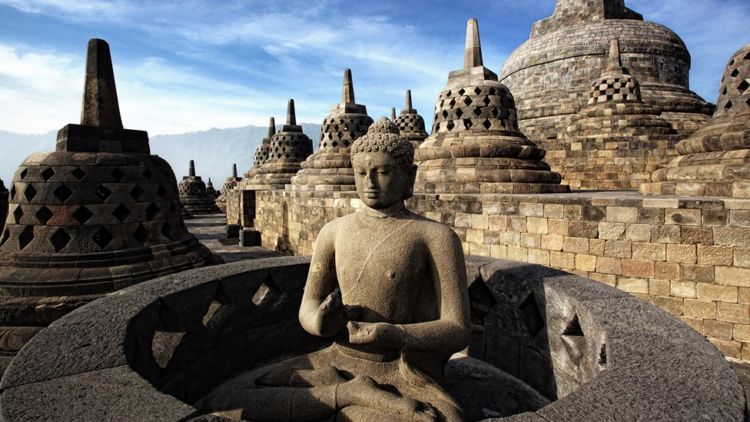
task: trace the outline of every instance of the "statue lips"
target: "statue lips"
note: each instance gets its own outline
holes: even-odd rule
[[[376,199],[379,197],[380,193],[379,191],[367,191],[366,190],[365,195],[368,199]]]

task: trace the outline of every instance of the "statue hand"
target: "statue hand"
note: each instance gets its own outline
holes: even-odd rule
[[[399,349],[403,347],[405,339],[403,330],[397,326],[389,323],[374,323],[351,321],[347,323],[347,329],[349,333],[349,342],[353,344],[372,345],[390,347]]]
[[[318,309],[319,318],[321,322],[321,326],[326,327],[325,331],[334,335],[340,331],[345,325],[348,320],[348,317],[345,305],[343,304],[342,297],[340,290],[336,289],[326,297],[326,298],[320,305]]]

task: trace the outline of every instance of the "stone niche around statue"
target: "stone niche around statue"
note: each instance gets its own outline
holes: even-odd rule
[[[544,161],[545,152],[519,131],[514,99],[508,88],[497,80],[497,75],[483,66],[478,26],[476,19],[470,19],[467,25],[467,32],[464,69],[449,73],[448,83],[437,99],[432,133],[417,149],[415,158],[419,166],[414,192],[425,193],[477,194],[482,193],[548,193],[569,192],[569,187],[560,184],[561,175],[552,171]]]
[[[716,111],[710,121],[687,139],[679,142],[676,148],[679,155],[665,166],[652,174],[652,182],[641,186],[641,193],[655,195],[706,196],[750,198],[750,43],[735,53],[729,61],[725,69],[719,91]]]

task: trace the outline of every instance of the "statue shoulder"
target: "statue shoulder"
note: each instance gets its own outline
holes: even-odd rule
[[[354,222],[356,218],[356,213],[353,213],[337,218],[326,223],[319,232],[319,236],[335,236],[335,234],[343,230],[347,230],[347,227],[351,226]]]
[[[450,226],[419,216],[416,227],[423,235],[425,239],[433,241],[446,242],[455,242],[460,243],[460,239],[454,230]]]

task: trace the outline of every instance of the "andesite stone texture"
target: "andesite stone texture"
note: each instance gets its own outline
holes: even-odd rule
[[[530,38],[515,50],[504,64],[500,79],[517,97],[519,123],[522,131],[546,148],[546,140],[555,138],[568,123],[568,119],[587,103],[590,81],[597,79],[601,69],[605,67],[610,39],[619,38],[623,55],[623,62],[633,76],[639,80],[645,103],[655,106],[680,134],[689,135],[706,121],[713,110],[711,106],[689,89],[690,54],[681,38],[665,26],[643,20],[642,16],[626,7],[624,0],[558,0],[553,15],[534,24]],[[554,170],[563,163],[549,159]]]
[[[291,178],[300,170],[300,164],[312,154],[312,141],[303,131],[302,127],[297,125],[294,99],[289,99],[286,124],[282,126],[281,130],[271,136],[268,146],[268,157],[261,163],[257,164],[253,171],[253,175],[243,182],[243,188],[248,189],[260,187],[282,187],[289,183]]]
[[[73,309],[108,292],[148,279],[213,263],[215,257],[187,231],[182,220],[175,177],[168,163],[160,157],[150,154],[148,134],[143,131],[124,129],[121,120],[109,47],[103,40],[93,39],[88,42],[88,49],[81,125],[70,124],[58,131],[56,151],[31,154],[17,169],[11,186],[9,212],[0,242],[0,362],[3,370],[9,358],[43,327]]]
[[[735,53],[729,61],[722,78],[716,110],[711,120],[687,139],[677,144],[678,156],[663,168],[656,171],[652,176],[652,183],[643,185],[641,190],[643,194],[729,197],[750,198],[750,43]]]
[[[667,120],[662,119],[657,108],[643,102],[639,81],[622,66],[618,39],[611,42],[609,62],[599,78],[592,83],[588,104],[572,117],[571,123],[559,137],[557,142],[551,141],[546,142],[547,160],[559,163],[559,169],[563,175],[563,183],[578,189],[611,190],[637,190],[641,183],[650,181],[651,175],[666,159],[677,155],[675,145],[682,138]]]
[[[514,99],[508,88],[497,80],[497,75],[483,66],[477,20],[471,18],[467,24],[467,32],[464,69],[450,72],[447,85],[439,95],[436,105],[432,133],[417,149],[415,160],[420,165],[414,191],[432,193],[528,193],[568,192],[569,188],[560,184],[561,176],[551,170],[544,161],[545,151],[538,147],[519,130]]]
[[[201,177],[196,175],[194,160],[190,160],[189,172],[188,176],[184,176],[179,185],[179,198],[183,207],[192,214],[199,214],[216,213],[220,211],[215,202],[216,197],[213,193],[209,193],[206,186]]]
[[[407,90],[405,96],[405,104],[398,117],[392,117],[392,119],[399,129],[400,135],[411,141],[415,149],[430,135],[426,132],[424,118],[418,114],[417,110],[413,108],[412,101],[411,90]]]
[[[209,178],[207,183],[206,184],[206,193],[209,198],[211,198],[215,199],[218,197],[219,193],[216,191],[210,178]]]
[[[321,136],[318,150],[301,163],[301,169],[291,180],[291,190],[301,190],[351,191],[355,190],[353,173],[350,157],[350,146],[358,138],[366,133],[373,120],[367,113],[366,105],[356,104],[355,99],[351,70],[347,68],[344,73],[342,99],[341,103],[333,106],[329,114],[324,120],[321,126]]]
[[[242,179],[238,177],[237,167],[236,163],[233,163],[232,170],[232,177],[227,178],[221,190],[219,195],[216,200],[216,205],[222,212],[226,212],[228,192],[232,190],[237,187],[239,183]]]

